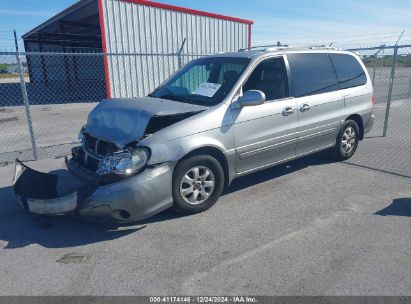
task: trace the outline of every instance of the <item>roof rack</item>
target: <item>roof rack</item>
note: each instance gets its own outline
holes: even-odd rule
[[[275,51],[283,50],[287,49],[288,50],[297,50],[302,49],[300,50],[313,49],[311,50],[319,49],[340,50],[342,49],[334,47],[322,45],[296,46],[294,47],[295,46],[284,45],[274,44],[276,45],[272,45],[252,46],[254,47],[240,49],[239,52],[243,52],[248,51],[261,49],[262,52]]]
[[[239,49],[240,52],[248,51],[256,49],[262,49],[263,52],[269,48],[287,48],[290,46],[286,45],[282,45],[277,43],[278,44],[269,45],[265,45],[255,46],[247,48]]]

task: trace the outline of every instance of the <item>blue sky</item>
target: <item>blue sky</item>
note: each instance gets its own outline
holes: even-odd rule
[[[240,0],[209,0],[205,1],[193,0],[161,0],[160,2],[254,20],[253,33],[253,44],[273,43],[279,40],[284,43],[300,44],[319,43],[333,43],[341,46],[350,45],[350,46],[371,45],[394,42],[402,29],[406,29],[402,42],[411,42],[411,2],[407,0],[361,0],[332,1],[320,0],[316,1],[300,0],[279,1],[267,0],[256,0],[252,1]],[[0,0],[0,50],[10,49],[13,44],[11,30],[17,29],[19,36],[75,2],[75,0]]]

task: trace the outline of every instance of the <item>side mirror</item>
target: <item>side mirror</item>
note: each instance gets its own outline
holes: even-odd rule
[[[244,93],[238,100],[238,104],[243,107],[246,106],[254,106],[262,104],[265,102],[266,98],[265,94],[261,91],[257,90],[249,90]]]

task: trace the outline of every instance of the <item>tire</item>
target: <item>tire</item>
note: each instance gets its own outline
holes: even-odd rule
[[[347,160],[353,156],[358,146],[360,132],[358,124],[353,120],[347,120],[343,125],[337,137],[335,146],[331,150],[331,154],[334,159],[340,161]],[[348,145],[347,143],[348,140]]]
[[[182,160],[176,167],[173,174],[172,189],[173,201],[174,199],[173,209],[180,213],[187,214],[192,214],[202,212],[208,209],[214,205],[222,194],[224,187],[224,173],[221,164],[214,158],[208,155],[198,155]]]

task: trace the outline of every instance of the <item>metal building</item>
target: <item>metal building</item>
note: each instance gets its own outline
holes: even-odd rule
[[[23,37],[26,51],[61,51],[65,53],[92,52],[104,52],[105,56],[75,56],[65,55],[58,59],[45,56],[36,57],[28,56],[28,66],[31,81],[45,83],[66,81],[73,88],[77,82],[105,80],[105,89],[108,97],[132,97],[145,95],[162,82],[181,65],[195,58],[214,53],[236,50],[249,47],[251,43],[251,31],[252,21],[195,10],[144,0],[81,0],[27,33]],[[82,68],[82,59],[88,68]]]

